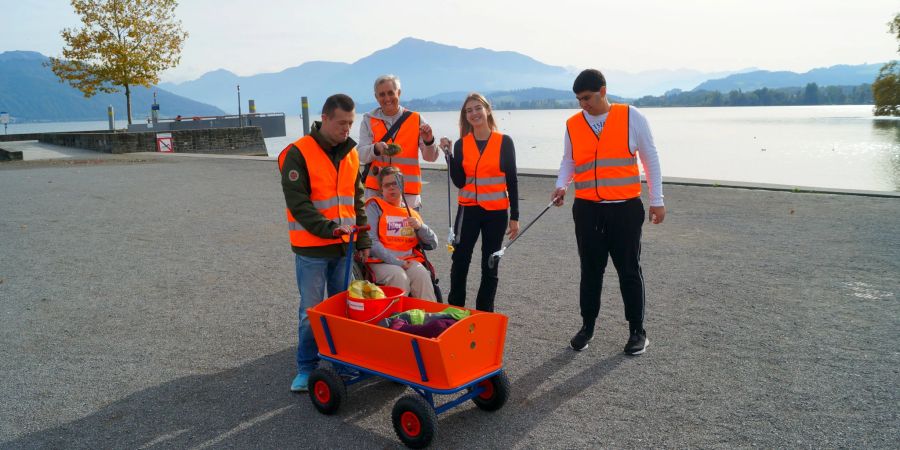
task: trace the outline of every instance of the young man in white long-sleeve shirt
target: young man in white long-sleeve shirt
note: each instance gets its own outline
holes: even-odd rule
[[[562,206],[570,182],[574,190],[573,215],[581,269],[579,301],[583,325],[569,343],[577,352],[585,349],[592,338],[596,320],[599,313],[603,275],[610,256],[617,271],[629,327],[629,337],[624,350],[627,355],[639,355],[644,353],[649,342],[644,329],[644,282],[640,265],[641,233],[645,212],[640,197],[641,186],[637,161],[638,156],[643,166],[649,192],[649,221],[657,225],[665,219],[661,172],[657,153],[646,118],[634,106],[609,104],[605,77],[599,70],[589,69],[579,73],[572,88],[583,110],[567,120],[563,155],[555,189],[552,196],[557,206]]]

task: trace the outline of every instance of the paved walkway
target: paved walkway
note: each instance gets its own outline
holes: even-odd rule
[[[900,337],[900,200],[890,198],[666,185],[666,223],[644,227],[643,265],[647,288],[647,329],[651,344],[646,355],[631,359],[620,354],[628,334],[614,273],[606,275],[598,333],[586,352],[569,351],[566,344],[580,323],[577,311],[578,272],[570,207],[551,210],[505,253],[496,309],[510,317],[504,363],[514,390],[510,402],[497,413],[484,413],[468,403],[440,416],[436,448],[860,447],[893,449],[900,440],[900,353],[894,346]],[[390,410],[405,388],[378,381],[351,388],[349,400],[337,416],[318,415],[306,397],[287,392],[293,374],[297,295],[276,165],[272,160],[165,158],[152,155],[120,156],[78,164],[27,161],[0,164],[0,399],[0,448],[400,448],[390,423]],[[446,172],[426,170],[425,218],[444,240],[446,232]],[[522,225],[546,206],[553,179],[521,177]],[[443,247],[431,253],[446,290],[450,259]],[[474,267],[469,279],[472,300],[480,274]]]
[[[29,141],[18,141],[0,142],[0,148],[13,152],[22,152],[22,161],[50,160],[51,159],[88,159],[101,158],[106,154],[94,151],[43,143],[35,140]]]

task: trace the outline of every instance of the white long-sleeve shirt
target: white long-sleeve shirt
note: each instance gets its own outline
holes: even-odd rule
[[[360,124],[359,135],[357,146],[361,164],[368,164],[372,162],[376,155],[374,153],[374,135],[371,129],[370,119],[375,118],[383,121],[388,131],[400,117],[406,109],[401,106],[396,114],[391,116],[386,116],[382,111],[380,107],[370,112],[364,114]],[[424,160],[431,162],[436,161],[440,153],[435,141],[430,145],[426,145],[420,137],[419,142],[419,149]],[[420,195],[404,195],[405,202],[414,208],[419,209],[421,205],[421,199]],[[366,188],[365,199],[378,195],[378,191]],[[420,114],[420,125],[426,124],[424,117]]]
[[[638,155],[643,167],[647,183],[650,206],[664,206],[664,198],[662,188],[662,175],[657,150],[655,146],[650,128],[645,116],[634,107],[629,105],[629,148],[632,155]],[[571,140],[567,130],[564,137],[564,152],[560,165],[556,186],[558,188],[567,187],[573,178],[575,170]],[[593,116],[582,110],[581,112],[596,134],[601,132],[609,113]]]

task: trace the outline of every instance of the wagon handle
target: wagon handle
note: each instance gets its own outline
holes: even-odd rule
[[[371,225],[366,225],[360,226],[354,225],[350,226],[349,243],[347,254],[347,261],[345,271],[345,283],[344,290],[348,289],[350,281],[351,265],[353,261],[354,244],[356,239],[358,238],[359,232],[371,230]],[[336,228],[334,231],[334,236],[338,237],[348,233],[342,228]]]

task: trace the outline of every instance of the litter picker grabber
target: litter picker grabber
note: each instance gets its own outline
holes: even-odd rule
[[[557,199],[555,197],[543,210],[520,231],[515,238],[510,241],[498,251],[492,253],[488,261],[488,265],[490,268],[494,268],[499,260],[504,254],[505,250],[508,248],[519,238],[539,219],[554,205]]]
[[[448,228],[449,228],[447,240],[447,247],[448,253],[454,253],[454,248],[455,235],[452,217],[451,188],[450,165],[451,164],[450,157],[451,159],[449,146],[444,145],[444,140],[448,139],[444,137],[442,140],[442,148],[447,166],[447,187],[448,219]]]

